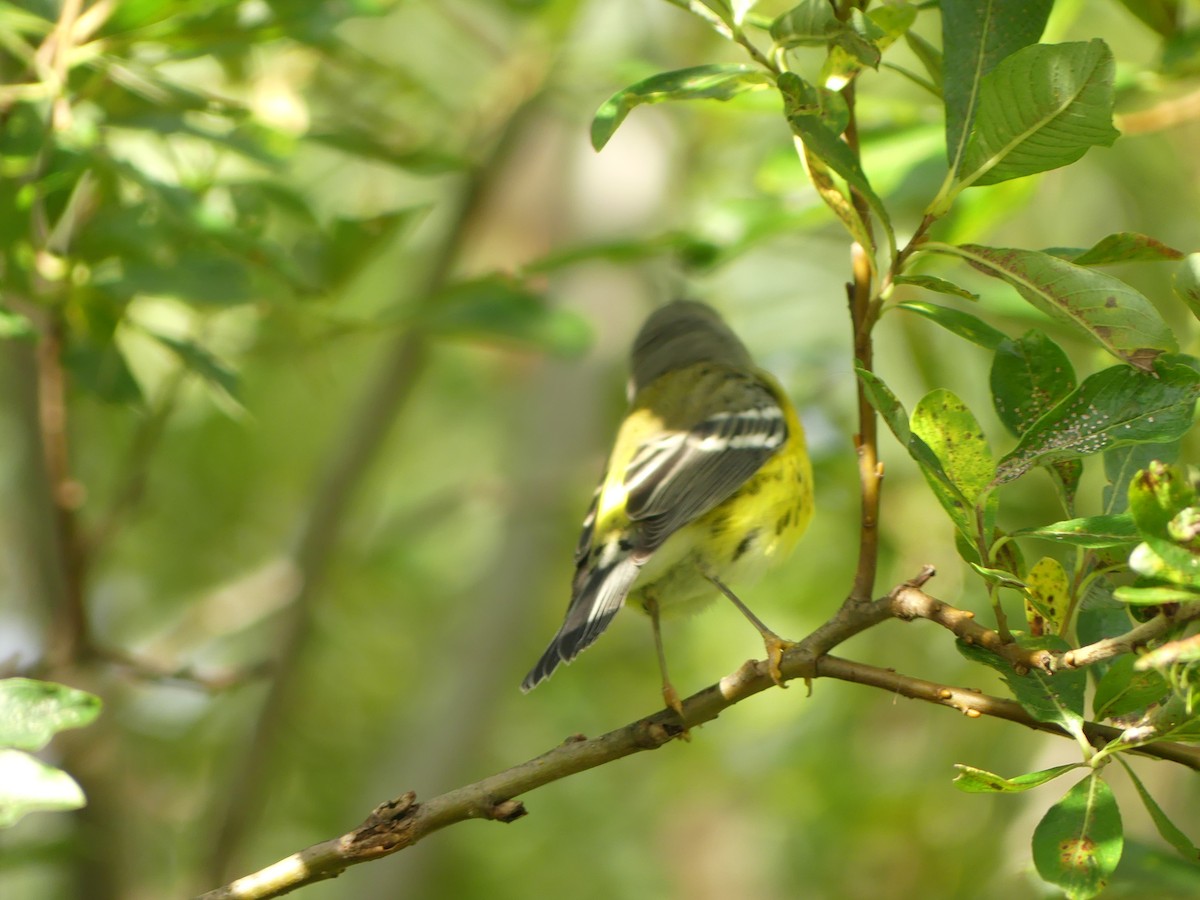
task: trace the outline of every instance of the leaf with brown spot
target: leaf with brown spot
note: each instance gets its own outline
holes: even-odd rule
[[[1033,306],[1051,317],[1081,330],[1118,358],[1144,371],[1149,371],[1153,361],[1161,352],[1177,350],[1177,343],[1170,328],[1147,298],[1123,282],[1109,275],[1036,251],[963,244],[952,251],[984,273],[1008,282]],[[1117,304],[1109,305],[1109,298],[1115,298]]]
[[[1068,791],[1066,795],[1047,812],[1035,829],[1032,842],[1034,862],[1040,877],[1064,890],[1070,900],[1087,900],[1098,895],[1106,886],[1121,857],[1123,846],[1123,830],[1119,810],[1112,791],[1098,773],[1093,772]]]

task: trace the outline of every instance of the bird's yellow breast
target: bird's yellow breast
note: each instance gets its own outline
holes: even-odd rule
[[[647,599],[654,599],[665,613],[695,611],[716,596],[716,589],[703,573],[712,574],[736,591],[752,583],[772,566],[787,559],[810,523],[814,510],[813,481],[803,428],[791,405],[774,383],[771,387],[779,393],[788,424],[788,440],[731,497],[675,533],[648,559],[628,597],[631,603],[644,610]]]

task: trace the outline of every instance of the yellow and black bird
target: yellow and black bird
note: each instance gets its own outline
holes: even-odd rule
[[[650,614],[663,681],[663,699],[682,716],[682,705],[667,675],[659,615],[697,609],[721,592],[730,598],[763,634],[773,679],[780,682],[779,660],[788,643],[766,628],[726,585],[745,583],[789,555],[813,516],[813,481],[803,428],[789,399],[771,375],[756,367],[744,345],[711,307],[693,301],[675,301],[655,311],[642,326],[632,349],[629,411],[621,426],[583,526],[575,557],[576,571],[564,622],[521,685],[528,692],[594,642],[627,600]]]

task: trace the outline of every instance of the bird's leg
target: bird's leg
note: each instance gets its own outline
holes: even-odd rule
[[[715,576],[702,570],[702,574],[723,594],[727,597],[754,626],[763,638],[768,660],[768,671],[772,679],[778,686],[786,688],[786,684],[783,679],[781,669],[782,656],[784,652],[794,646],[795,642],[782,638],[764,624],[740,599],[731,589]]]
[[[677,692],[669,679],[661,631],[659,605],[656,599],[652,597],[646,597],[644,601],[645,610],[650,616],[658,661],[662,678],[662,694],[665,704],[677,713],[682,721],[684,715],[682,703]]]

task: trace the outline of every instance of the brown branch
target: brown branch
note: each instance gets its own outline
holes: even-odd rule
[[[856,379],[856,393],[859,428],[855,440],[859,472],[861,503],[859,556],[849,600],[863,603],[873,593],[878,561],[878,522],[880,510],[883,467],[878,458],[878,435],[876,414],[868,399],[862,381]],[[852,251],[854,281],[848,286],[856,365],[867,371],[873,371],[873,343],[871,333],[871,266],[864,249],[856,244]]]
[[[1088,645],[1068,651],[1055,657],[1054,663],[1067,668],[1079,668],[1143,648],[1150,642],[1163,636],[1174,627],[1200,617],[1200,603],[1189,603],[1182,605],[1171,614],[1161,612],[1147,622],[1138,625],[1124,634],[1104,639]]]
[[[1019,675],[1035,668],[1051,674],[1057,669],[1057,659],[1051,651],[1024,648],[1014,641],[1005,639],[996,631],[980,625],[974,618],[975,613],[954,607],[925,593],[916,585],[910,584],[892,593],[892,610],[895,617],[908,621],[917,618],[929,620],[949,630],[965,643],[981,646],[1007,661]]]
[[[360,826],[341,836],[311,846],[265,868],[200,896],[198,900],[258,900],[283,895],[304,885],[335,877],[347,868],[406,849],[436,831],[469,818],[511,822],[527,813],[517,797],[537,788],[642,751],[657,749],[688,730],[714,720],[726,709],[773,686],[766,660],[750,660],[736,671],[683,701],[683,720],[671,710],[663,710],[593,739],[575,735],[544,754],[479,781],[419,803],[411,791],[376,808]],[[1012,721],[1047,733],[1070,737],[1062,728],[1033,719],[1018,703],[967,689],[939,684],[861,663],[825,655],[826,650],[885,619],[937,603],[919,588],[933,573],[929,567],[914,580],[896,588],[890,595],[864,605],[844,604],[834,617],[786,652],[781,666],[784,679],[828,677],[873,687],[956,709],[973,718],[986,715]],[[1164,742],[1140,748],[1135,752],[1172,761],[1200,771],[1200,749]],[[1122,735],[1119,729],[1087,723],[1085,733],[1096,745],[1104,744]]]
[[[49,485],[62,581],[61,604],[52,620],[47,645],[46,660],[51,671],[66,667],[85,656],[89,644],[89,633],[85,603],[86,559],[79,532],[77,510],[82,500],[82,487],[71,477],[67,419],[66,376],[63,365],[63,325],[56,312],[51,312],[46,318],[43,334],[37,345],[38,417],[46,476]]]
[[[1046,733],[1069,738],[1073,736],[1057,725],[1036,720],[1016,701],[987,695],[975,690],[940,684],[838,657],[824,656],[817,663],[818,675],[879,688],[913,699],[917,699],[955,709],[971,718],[987,716],[1003,719]],[[1147,756],[1177,763],[1200,772],[1200,748],[1173,742],[1157,742],[1129,750]],[[1123,736],[1123,729],[1085,721],[1083,730],[1092,746],[1103,746]]]
[[[1200,89],[1180,96],[1164,100],[1148,108],[1119,114],[1115,118],[1115,123],[1123,135],[1151,133],[1164,130],[1190,122],[1200,118]]]

